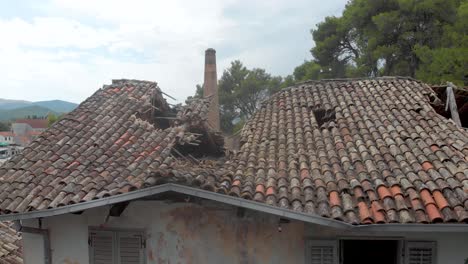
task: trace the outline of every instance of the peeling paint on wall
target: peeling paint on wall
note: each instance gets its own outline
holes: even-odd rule
[[[72,235],[78,239],[79,249],[87,248],[87,233],[88,227],[136,229],[144,229],[146,237],[146,264],[177,264],[220,263],[226,264],[251,263],[304,263],[304,223],[294,221],[283,226],[282,232],[278,232],[279,217],[247,210],[243,217],[238,217],[236,207],[214,203],[199,205],[191,203],[177,203],[169,204],[159,201],[138,201],[130,204],[120,217],[111,217],[105,222],[109,207],[102,207],[89,210],[80,215],[68,215],[52,217],[46,220],[51,229],[52,239],[52,248],[60,248],[61,252],[53,258],[61,261],[63,257],[57,259],[58,255],[67,257],[66,262],[62,261],[58,263],[74,264],[82,264],[89,263],[88,252],[77,252],[67,248],[61,245]],[[54,251],[53,255],[59,253]]]
[[[170,252],[175,247],[175,254],[168,255],[164,260],[182,261],[180,263],[212,263],[216,262],[231,263],[286,263],[299,263],[303,262],[304,236],[304,224],[297,222],[293,222],[287,225],[282,232],[278,232],[278,218],[258,213],[251,213],[242,218],[237,217],[235,210],[225,210],[204,208],[192,205],[184,205],[160,213],[160,218],[165,225],[165,229],[172,237],[174,243],[160,244],[158,250],[162,252]]]
[[[210,263],[235,264],[266,263],[278,264],[287,263],[305,263],[305,238],[321,239],[333,239],[346,236],[357,236],[404,237],[409,240],[430,240],[437,241],[438,249],[437,253],[438,263],[450,263],[464,260],[468,238],[465,234],[439,233],[353,233],[295,221],[282,225],[282,232],[278,232],[279,217],[247,210],[243,217],[239,217],[235,207],[214,203],[205,203],[201,205],[189,203],[175,203],[169,204],[158,201],[140,201],[131,203],[120,217],[111,217],[105,222],[109,207],[102,207],[89,210],[80,215],[71,214],[51,217],[43,220],[44,228],[50,228],[53,263],[76,264],[89,264],[88,247],[88,227],[95,227],[144,230],[146,239],[146,264],[187,264]],[[30,235],[25,234],[23,243],[32,250],[25,252],[25,263],[43,264],[42,240]],[[34,226],[35,221],[25,221],[26,226]]]

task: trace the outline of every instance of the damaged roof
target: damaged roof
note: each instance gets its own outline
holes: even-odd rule
[[[23,257],[20,234],[15,231],[11,226],[13,222],[0,222],[0,264],[23,264]]]
[[[0,168],[0,214],[21,213],[59,207],[116,195],[170,182],[199,188],[256,201],[285,209],[338,220],[352,224],[468,222],[468,133],[435,112],[430,103],[438,98],[428,85],[407,78],[378,78],[358,80],[331,80],[303,83],[280,91],[264,103],[242,130],[240,149],[232,155],[223,158],[222,137],[205,123],[210,99],[195,100],[183,107],[169,107],[155,82],[118,80],[96,92],[76,109],[43,133],[21,153]]]

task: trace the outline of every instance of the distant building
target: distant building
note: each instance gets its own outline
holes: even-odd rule
[[[47,119],[21,119],[15,121],[11,126],[11,131],[0,131],[0,146],[5,147],[5,146],[14,145],[25,147],[27,145],[41,134],[47,127]]]
[[[15,144],[7,145],[9,144],[0,143],[0,165],[1,165],[15,155],[19,153],[23,150],[23,147],[19,146]]]
[[[47,129],[48,123],[47,119],[18,119],[11,125],[12,129],[12,132],[17,135],[26,135],[31,132],[39,133],[42,132]]]
[[[15,142],[14,135],[15,137],[14,133],[7,131],[1,131],[0,134],[0,146],[2,146],[2,144],[14,144]]]

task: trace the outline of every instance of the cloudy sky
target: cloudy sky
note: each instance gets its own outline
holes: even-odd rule
[[[30,100],[34,101],[56,99],[81,102],[104,84],[115,78],[130,78],[156,81],[164,91],[182,101],[185,97],[194,93],[195,85],[203,81],[204,50],[210,47],[217,49],[218,71],[219,76],[232,60],[239,59],[249,67],[260,67],[275,75],[288,75],[298,65],[311,56],[309,51],[313,44],[309,31],[326,16],[340,15],[347,0],[259,0],[191,1],[173,0],[169,1],[149,0],[80,0],[20,1],[0,0],[0,98]]]

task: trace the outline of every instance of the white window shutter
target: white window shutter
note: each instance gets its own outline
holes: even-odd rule
[[[307,251],[306,253],[307,263],[312,264],[337,264],[338,262],[337,245],[337,241],[323,240],[315,240],[307,242]]]
[[[116,235],[118,235],[118,264],[144,264],[144,248],[143,243],[144,241],[141,233],[125,232],[120,232]]]
[[[436,242],[424,242],[408,241],[406,248],[406,264],[435,264],[436,254]]]
[[[114,251],[115,245],[115,241],[113,232],[99,231],[90,232],[89,242],[90,246],[90,264],[111,264],[115,263]]]

